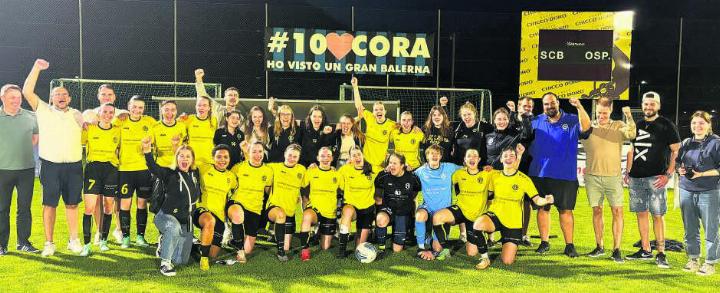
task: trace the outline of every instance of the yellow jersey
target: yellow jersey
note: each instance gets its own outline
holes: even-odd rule
[[[395,129],[395,122],[387,118],[383,123],[377,123],[376,119],[372,112],[365,110],[363,112],[363,118],[366,123],[366,133],[365,131],[366,139],[363,148],[363,154],[365,158],[374,168],[381,165],[385,159],[389,144],[391,131]]]
[[[184,141],[187,136],[187,129],[185,124],[177,122],[170,126],[161,121],[152,126],[151,132],[155,148],[154,153],[155,151],[156,162],[159,166],[168,168],[174,165],[175,161],[175,154],[172,143],[172,139],[176,136],[180,136],[180,142]]]
[[[309,201],[308,206],[317,210],[319,214],[326,218],[334,219],[337,206],[337,193],[338,189],[343,183],[343,177],[335,169],[323,170],[318,167],[307,170],[304,178],[303,187],[309,186]]]
[[[477,174],[470,174],[465,167],[454,172],[452,179],[453,185],[457,185],[459,190],[456,205],[459,206],[465,218],[470,221],[474,221],[487,210],[487,200],[488,194],[487,192],[491,177],[491,174],[498,171],[489,171],[489,172],[480,170]]]
[[[492,172],[491,181],[488,190],[494,192],[494,196],[488,210],[496,215],[502,224],[509,229],[522,229],[523,207],[523,199],[526,195],[530,198],[538,195],[538,191],[529,177],[523,173],[519,171],[512,175],[504,175],[502,171]]]
[[[238,187],[234,192],[231,199],[242,204],[243,208],[248,211],[259,215],[262,211],[262,206],[266,187],[272,186],[273,180],[273,170],[265,164],[257,167],[253,166],[248,161],[244,161],[235,165],[231,170],[237,177],[238,183]]]
[[[201,199],[197,206],[208,210],[224,222],[225,218],[225,209],[229,193],[233,189],[237,188],[237,178],[234,173],[228,170],[220,171],[215,168],[214,165],[200,163],[198,166],[200,173],[200,181]]]
[[[147,170],[147,167],[142,149],[142,139],[150,136],[150,130],[157,122],[153,117],[143,115],[139,120],[135,121],[130,118],[123,120],[116,120],[116,124],[121,128],[120,151],[119,160],[119,171],[134,171]]]
[[[342,186],[341,184],[340,187],[344,192],[344,203],[351,205],[358,209],[365,209],[375,204],[374,193],[375,195],[375,189],[374,180],[378,173],[373,173],[369,175],[363,174],[362,170],[358,170],[351,164],[345,164],[338,171],[343,178]]]
[[[108,162],[117,167],[119,163],[118,152],[118,148],[120,144],[120,139],[121,135],[119,126],[111,124],[109,129],[105,129],[96,124],[92,124],[83,130],[81,138],[83,143],[86,147],[86,160],[89,162]]]
[[[403,133],[401,129],[394,129],[391,133],[391,139],[393,142],[395,152],[399,153],[405,156],[407,165],[414,169],[418,168],[421,164],[420,159],[420,145],[424,138],[424,134],[421,130],[414,129],[407,133]]]
[[[306,169],[303,165],[297,164],[292,167],[288,167],[283,163],[268,163],[269,167],[273,170],[273,185],[272,192],[268,200],[268,206],[277,206],[283,209],[286,215],[290,217],[294,216],[300,196],[300,190],[302,186]]]
[[[202,163],[213,164],[214,162],[212,154],[212,150],[215,146],[213,141],[215,132],[217,128],[217,122],[214,116],[211,116],[205,119],[198,118],[197,115],[190,115],[185,122],[187,129],[187,137],[188,145],[193,148],[195,155],[195,161]]]

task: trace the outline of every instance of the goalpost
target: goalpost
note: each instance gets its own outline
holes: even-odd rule
[[[417,125],[421,125],[425,120],[431,108],[436,105],[439,105],[439,99],[444,96],[448,98],[447,113],[451,121],[460,121],[458,110],[463,103],[470,102],[478,109],[478,119],[488,121],[491,119],[492,109],[492,94],[488,89],[440,88],[408,87],[378,86],[359,86],[360,93],[363,100],[392,101],[399,101],[400,112],[407,111],[411,112]],[[339,90],[339,97],[341,101],[352,101],[353,97],[352,92],[352,86],[347,84],[341,84]]]
[[[97,91],[99,86],[103,84],[108,84],[113,87],[117,98],[115,103],[118,108],[126,109],[127,103],[132,96],[136,95],[140,95],[146,102],[145,114],[157,118],[159,117],[159,105],[162,100],[171,99],[185,100],[192,101],[193,105],[196,98],[195,83],[151,81],[106,80],[62,78],[60,79],[53,79],[50,83],[50,88],[61,86],[66,88],[72,97],[71,106],[81,111],[99,106],[99,102],[97,98]],[[205,83],[205,89],[212,98],[217,99],[222,99],[222,89],[221,84],[215,83]],[[183,112],[179,109],[179,113]]]

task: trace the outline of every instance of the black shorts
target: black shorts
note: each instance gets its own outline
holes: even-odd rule
[[[574,210],[576,203],[578,188],[579,186],[578,181],[563,180],[543,177],[531,177],[532,181],[538,190],[540,196],[545,196],[551,194],[554,196],[554,204],[558,210]],[[532,205],[535,210],[541,208],[547,211],[551,210],[551,205],[546,205],[542,207],[539,207],[533,203]]]
[[[69,163],[55,163],[41,159],[40,181],[43,188],[43,199],[42,203],[44,206],[57,207],[61,196],[65,205],[77,205],[82,201],[83,179],[83,168],[81,162]]]
[[[199,219],[202,214],[207,213],[211,214],[215,219],[215,224],[214,228],[213,233],[212,245],[221,246],[222,240],[224,235],[225,227],[225,223],[219,217],[208,210],[201,207],[194,210],[192,215],[193,223],[197,228],[202,229],[202,228],[199,222]]]
[[[139,171],[119,171],[118,189],[117,196],[122,199],[132,198],[134,192],[138,196],[136,197],[145,199],[149,198],[152,192],[152,187],[153,179],[149,170],[141,170]]]
[[[453,205],[448,208],[452,214],[454,219],[454,223],[457,225],[464,224],[462,223],[466,224],[466,229],[472,229],[473,225],[474,222],[467,219],[462,212],[461,208],[457,205]]]
[[[484,214],[489,217],[493,223],[495,227],[495,231],[499,231],[501,234],[501,242],[504,244],[509,242],[518,245],[522,239],[522,229],[520,228],[512,229],[508,228],[501,223],[499,219],[493,212],[488,212]]]
[[[334,235],[337,229],[337,218],[330,218],[324,217],[315,207],[309,206],[304,210],[312,210],[316,215],[318,222],[318,231],[320,235]]]
[[[260,224],[261,215],[248,211],[240,202],[232,200],[228,200],[226,207],[226,214],[228,214],[228,209],[233,205],[239,205],[243,209],[244,215],[243,227],[246,235],[252,237],[257,237],[257,234]]]
[[[84,194],[91,194],[107,196],[115,196],[117,190],[118,180],[118,171],[117,167],[108,162],[90,162],[86,164],[84,173]]]
[[[359,209],[352,205],[347,205],[354,208],[356,212],[356,230],[371,229],[372,225],[375,220],[375,209],[374,205],[364,209]]]
[[[286,234],[294,234],[296,229],[296,221],[294,215],[287,215],[286,218],[285,226],[285,230]],[[277,206],[271,205],[273,206],[269,206],[266,210],[268,212],[275,207],[279,208],[281,207]],[[274,225],[270,227],[274,227],[275,222],[274,222],[268,218],[268,221]]]

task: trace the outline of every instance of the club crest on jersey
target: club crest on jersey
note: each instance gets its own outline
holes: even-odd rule
[[[487,143],[490,145],[492,145],[494,142],[494,138],[492,137],[488,139]]]
[[[304,174],[298,173],[297,176],[298,179],[302,179],[303,175]]]
[[[261,178],[262,181],[266,181],[267,180],[267,176],[265,175],[264,174]]]
[[[372,179],[371,175],[366,175],[367,180],[371,180]],[[353,178],[352,176],[351,178]]]
[[[387,135],[388,131],[387,130],[383,130],[382,134],[385,135]]]
[[[333,177],[332,182],[333,180],[333,184],[336,184],[338,180],[337,179],[336,177]]]
[[[483,178],[482,177],[478,177],[477,179],[478,183],[482,184],[481,183],[483,182]]]
[[[317,143],[317,139],[314,138],[312,141],[314,142],[312,143]]]
[[[294,137],[293,135],[289,135],[288,138],[289,141],[293,141]]]
[[[118,137],[113,137],[113,143],[118,143],[119,140]]]
[[[143,126],[143,131],[147,132],[149,130],[148,126]]]
[[[227,184],[230,184],[231,180],[230,178],[227,178]]]
[[[417,143],[416,142],[416,140],[415,139],[411,139],[410,143],[413,144]]]
[[[564,131],[568,131],[569,127],[570,126],[566,123],[563,123],[562,126],[562,128]]]
[[[513,184],[512,187],[513,190],[516,191],[520,188],[519,187],[517,184]]]

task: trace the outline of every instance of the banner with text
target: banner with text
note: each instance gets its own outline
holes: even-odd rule
[[[296,72],[313,72],[394,75],[404,75],[431,76],[433,71],[433,35],[422,33],[403,33],[352,31],[335,30],[268,27],[265,32],[265,65],[267,71]]]
[[[553,92],[563,98],[596,98],[602,94],[616,99],[627,100],[629,96],[630,50],[633,25],[633,12],[538,12],[524,11],[522,15],[519,92],[520,96],[530,96],[538,99],[544,92]]]

